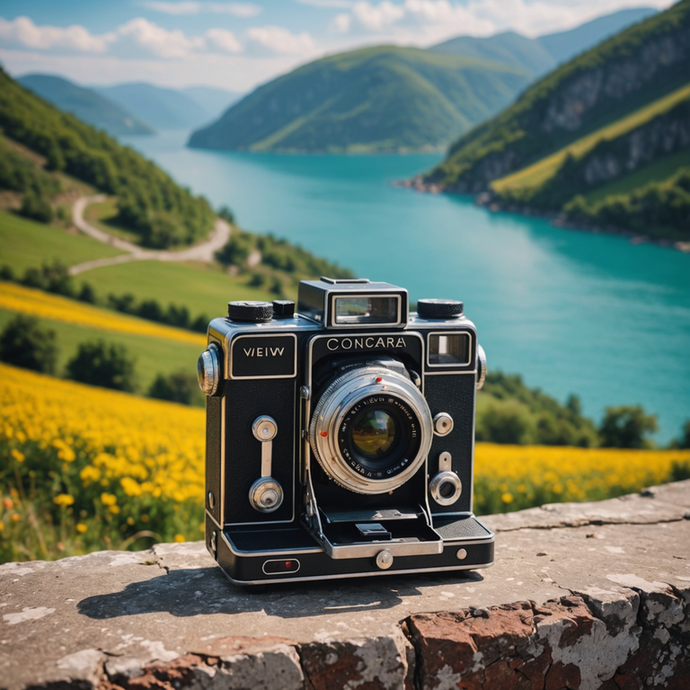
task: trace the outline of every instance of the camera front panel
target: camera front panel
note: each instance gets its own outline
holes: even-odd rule
[[[477,337],[474,325],[465,318],[442,321],[430,321],[417,317],[412,320],[412,325],[419,330],[425,341],[424,391],[434,422],[434,436],[428,459],[429,488],[428,499],[431,515],[460,513],[470,513],[472,509],[476,380]]]

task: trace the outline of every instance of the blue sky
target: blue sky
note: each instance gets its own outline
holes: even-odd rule
[[[1,0],[0,5],[0,63],[14,76],[32,72],[59,74],[82,84],[111,84],[129,81],[146,81],[164,86],[209,85],[242,93],[301,64],[325,55],[366,45],[389,43],[425,47],[458,35],[488,36],[508,29],[532,36],[568,29],[596,17],[624,8],[639,6],[663,8],[673,3],[668,0],[261,0],[246,2],[187,0],[75,0],[66,3],[53,0]]]

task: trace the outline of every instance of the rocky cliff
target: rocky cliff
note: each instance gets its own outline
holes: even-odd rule
[[[453,145],[446,160],[424,178],[425,184],[439,184],[446,191],[478,193],[486,190],[490,182],[514,171],[621,117],[687,82],[690,71],[690,0],[684,0],[672,8],[625,31],[558,69],[527,90],[510,108],[466,135]]]

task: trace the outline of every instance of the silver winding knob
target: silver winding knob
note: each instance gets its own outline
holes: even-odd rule
[[[203,352],[198,359],[197,366],[197,376],[200,389],[208,396],[214,395],[218,389],[220,378],[220,359],[218,349],[215,344],[211,344],[206,351]]]
[[[283,501],[283,490],[279,483],[270,477],[262,477],[254,482],[251,487],[249,493],[249,499],[253,508],[260,512],[267,513],[273,512],[279,508]]]
[[[477,369],[476,386],[477,390],[481,390],[485,381],[487,373],[487,360],[485,352],[481,345],[477,344]]]

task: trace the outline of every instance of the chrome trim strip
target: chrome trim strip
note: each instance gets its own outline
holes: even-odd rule
[[[209,517],[216,527],[217,527],[221,530],[223,529],[221,525],[217,522],[211,512],[206,507],[205,512],[208,517]]]
[[[297,337],[295,333],[242,333],[236,334],[228,340],[227,345],[229,353],[226,359],[226,378],[230,380],[253,380],[276,379],[295,378],[297,374]],[[263,338],[282,337],[292,337],[294,340],[294,352],[293,373],[289,375],[251,376],[232,376],[232,364],[234,348],[235,343],[244,338],[256,338],[259,337]]]
[[[219,515],[222,523],[225,519],[225,508],[226,504],[225,497],[226,456],[226,423],[225,425],[227,392],[224,385],[221,401],[221,443],[220,482],[220,502]]]
[[[476,376],[476,370],[466,370],[462,371],[425,371],[424,376],[442,375],[446,376],[447,375],[456,375],[471,374]]]
[[[374,571],[362,573],[353,573],[296,578],[291,578],[288,582],[306,582],[318,580],[327,580],[368,577],[375,576],[388,575],[426,573],[455,571],[462,570],[472,570],[482,568],[490,567],[494,564],[494,560],[490,562],[473,565],[457,566],[404,570],[396,570]],[[235,580],[221,567],[222,572],[229,581],[235,585],[241,586],[246,585],[257,585],[281,583],[287,582],[289,580],[283,579],[264,580],[252,581],[243,581]]]
[[[325,553],[325,549],[319,546],[294,548],[287,550],[256,551],[248,552],[233,548],[224,529],[220,534],[229,550],[233,555],[248,558],[264,558],[281,554],[298,554],[299,556],[307,554]],[[467,540],[457,539],[445,541],[441,540],[445,550],[446,545],[453,547],[459,545],[480,545],[494,542],[494,534],[492,533],[487,538]],[[312,533],[307,530],[308,535]]]

